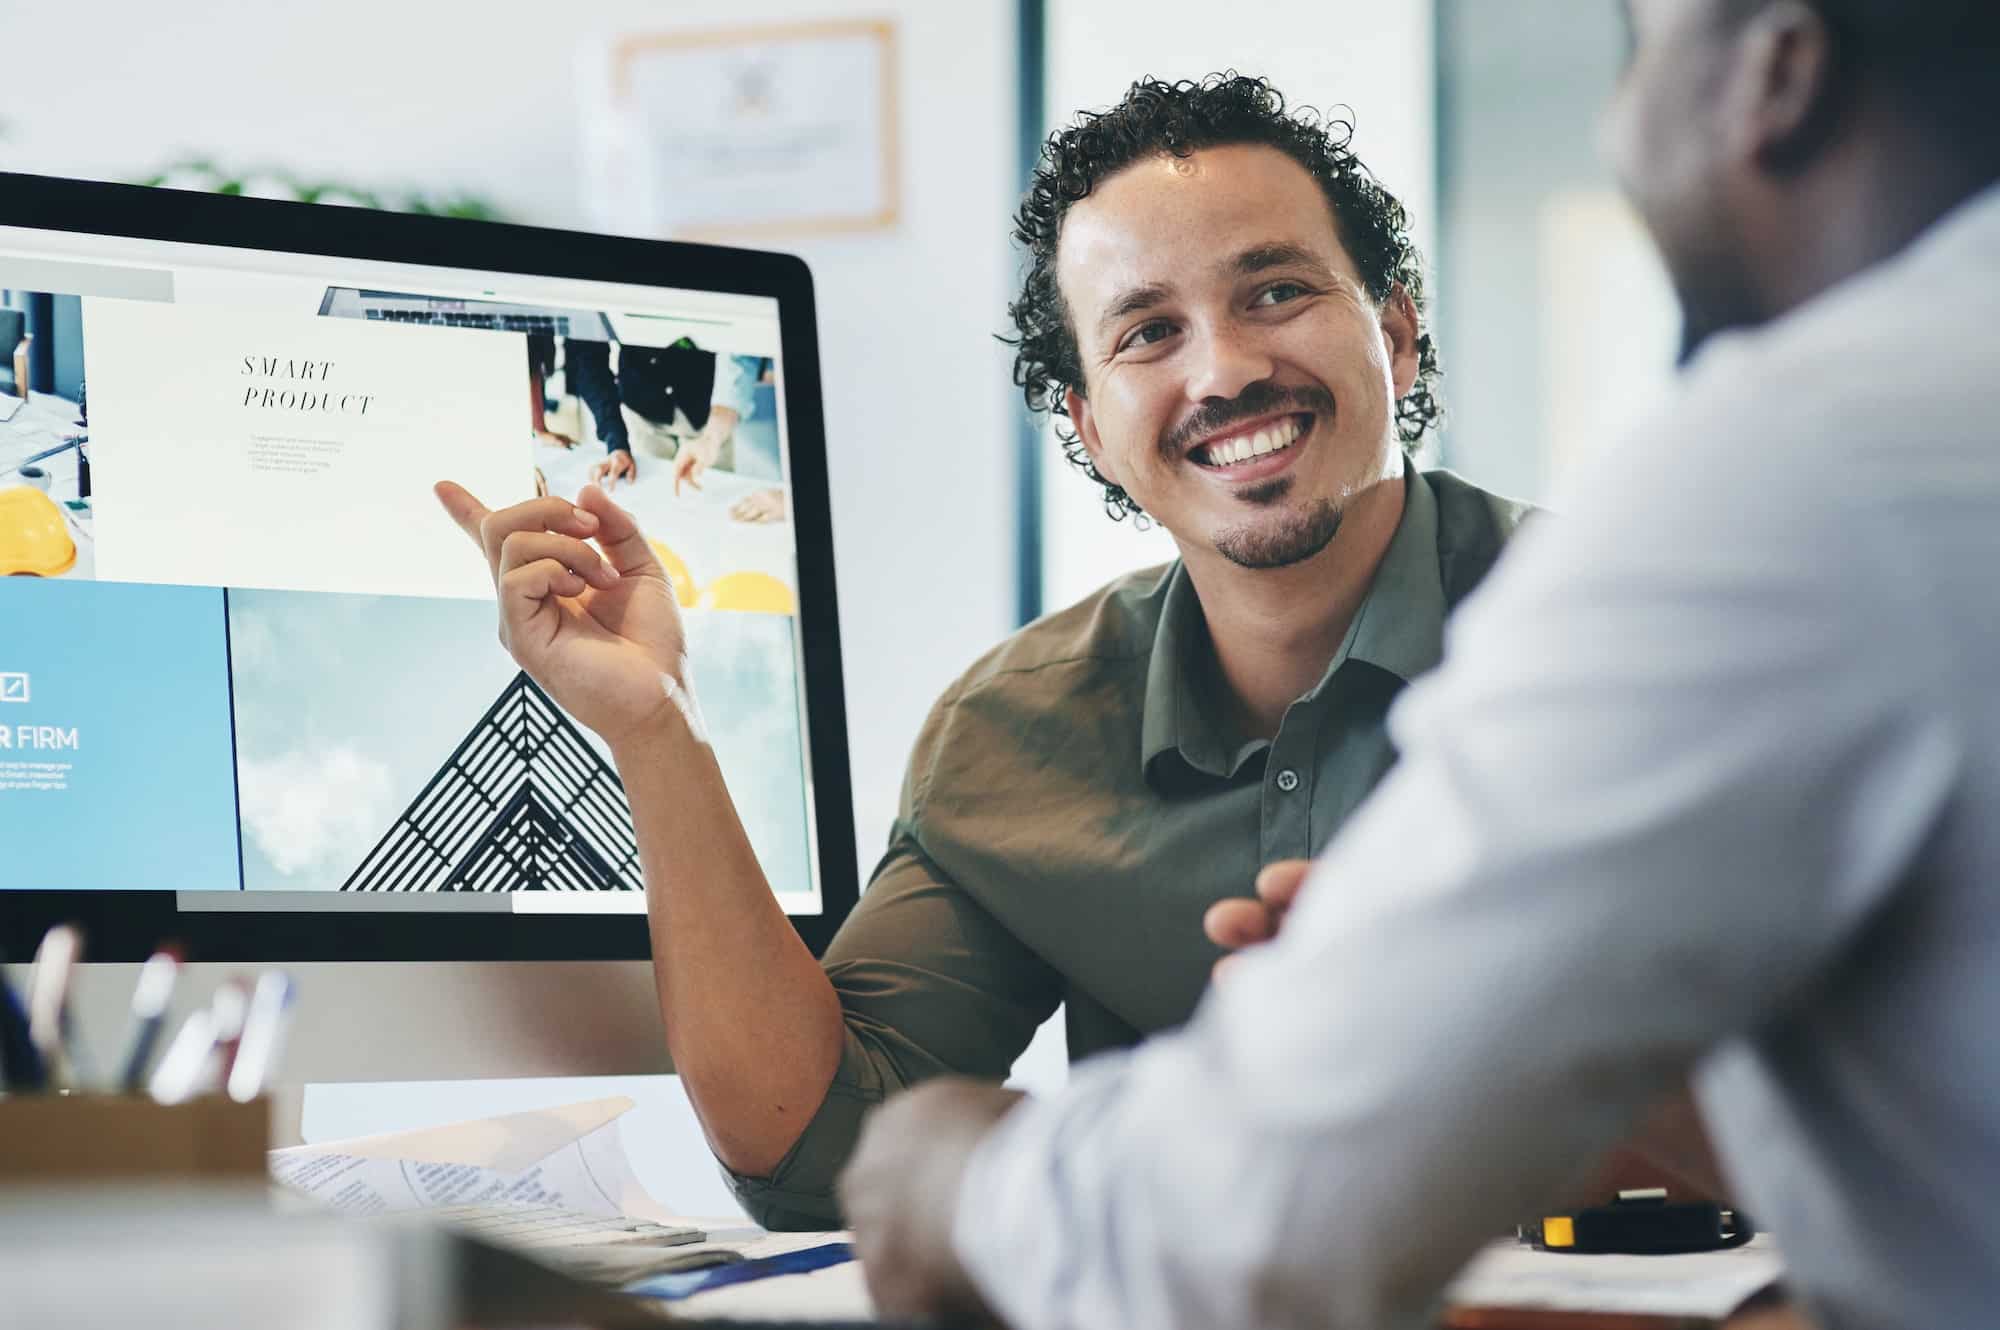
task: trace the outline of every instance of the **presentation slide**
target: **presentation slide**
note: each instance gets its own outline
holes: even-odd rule
[[[775,312],[744,326],[563,305],[535,306],[290,280],[268,290],[231,277],[229,301],[138,300],[35,288],[0,290],[0,308],[30,318],[48,377],[0,419],[0,889],[287,894],[283,909],[407,910],[415,893],[506,892],[521,913],[642,913],[645,902],[633,815],[606,743],[565,714],[498,644],[493,584],[483,557],[434,499],[436,481],[456,480],[493,508],[604,483],[641,523],[678,599],[716,756],[769,884],[790,913],[818,912],[800,653],[798,553],[780,411]],[[260,904],[211,894],[190,909]]]
[[[526,339],[478,330],[403,326],[231,309],[88,298],[85,311],[98,580],[490,600],[494,591],[484,562],[439,508],[430,488],[439,479],[456,480],[495,508],[534,496]]]
[[[0,580],[0,889],[237,890],[240,883],[223,592],[209,589],[52,582],[14,577]]]

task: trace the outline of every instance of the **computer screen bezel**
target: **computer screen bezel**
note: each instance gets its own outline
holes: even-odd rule
[[[817,956],[859,899],[813,283],[808,265],[795,255],[766,251],[0,172],[0,226],[251,250],[768,297],[778,302],[797,558],[801,634],[821,911],[791,917],[796,931]],[[191,960],[218,962],[631,960],[650,955],[645,916],[432,911],[181,911],[172,890],[0,890],[0,947],[11,960],[26,960],[48,925],[71,920],[85,925],[90,961],[140,961],[162,941],[173,940]]]

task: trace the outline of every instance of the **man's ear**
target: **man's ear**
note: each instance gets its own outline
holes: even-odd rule
[[[1420,319],[1412,298],[1401,283],[1395,283],[1387,299],[1382,302],[1379,316],[1385,349],[1389,356],[1395,397],[1400,400],[1413,389],[1421,366]]]
[[[1722,91],[1722,123],[1731,157],[1777,170],[1805,161],[1823,144],[1837,115],[1834,37],[1822,16],[1802,0],[1776,0],[1746,21],[1737,41],[1730,72]]]
[[[1065,390],[1064,401],[1065,409],[1080,441],[1099,475],[1112,484],[1122,485],[1109,464],[1104,452],[1102,440],[1097,430],[1089,400],[1074,386]]]

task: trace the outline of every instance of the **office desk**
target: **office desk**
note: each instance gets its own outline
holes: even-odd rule
[[[699,1318],[735,1319],[862,1320],[872,1313],[865,1296],[856,1297],[862,1280],[858,1267],[848,1266],[843,1274],[833,1270],[806,1276],[769,1280],[704,1294],[675,1305],[676,1314]],[[1810,1323],[1788,1305],[1773,1303],[1741,1312],[1722,1323],[1690,1319],[1506,1309],[1453,1309],[1441,1320],[1438,1330],[1812,1330]]]
[[[585,1290],[504,1255],[485,1255],[410,1216],[386,1223],[358,1223],[335,1215],[274,1211],[261,1189],[206,1186],[95,1190],[0,1189],[0,1282],[21,1325],[188,1327],[281,1324],[299,1330],[441,1330],[466,1325],[536,1324],[620,1327],[653,1323],[658,1311],[691,1320],[865,1321],[871,1313],[859,1267],[853,1264],[726,1288],[671,1304],[636,1303]],[[1439,1330],[1739,1330],[1807,1330],[1787,1308],[1766,1304],[1732,1318],[1722,1326],[1657,1318],[1460,1309],[1447,1314]]]
[[[31,393],[9,419],[0,423],[0,489],[31,483],[18,472],[29,458],[56,448],[61,450],[32,464],[40,468],[44,478],[34,486],[45,491],[62,512],[77,551],[76,564],[60,576],[86,581],[94,576],[94,543],[91,505],[80,493],[80,453],[75,446],[62,447],[85,432],[76,422],[77,404],[52,394]]]
[[[1748,1309],[1731,1318],[1723,1330],[1813,1330],[1811,1322],[1800,1312],[1779,1297]]]
[[[675,1313],[698,1318],[850,1321],[865,1320],[873,1314],[860,1265],[852,1263],[804,1275],[775,1278],[721,1289],[674,1304]],[[1453,1308],[1440,1321],[1438,1330],[1813,1330],[1807,1321],[1776,1294],[1766,1293],[1723,1322],[1691,1318],[1467,1307]]]
[[[771,482],[712,468],[704,475],[699,491],[688,486],[675,494],[672,461],[644,454],[637,459],[639,479],[619,483],[609,491],[612,498],[636,517],[648,537],[666,546],[681,560],[697,587],[708,587],[729,572],[763,572],[796,591],[796,537],[790,522],[746,523],[730,517],[734,503],[773,486]],[[538,441],[532,449],[550,493],[573,501],[590,480],[591,468],[605,459],[602,449],[584,445],[567,450]]]
[[[1721,1323],[1676,1318],[1504,1309],[1457,1308],[1447,1313],[1439,1330],[1813,1330],[1811,1324],[1790,1306],[1779,1301],[1749,1307]]]
[[[32,392],[7,421],[0,422],[0,476],[12,481],[11,471],[28,457],[60,445],[85,432],[77,420],[77,403],[51,394]],[[58,499],[78,498],[76,486],[78,471],[77,453],[73,449],[39,463],[50,473]]]
[[[661,1204],[721,1238],[740,1242],[748,1222],[723,1181],[678,1077],[615,1077],[585,1081],[539,1080],[315,1086],[306,1117],[308,1139],[324,1141],[528,1110],[613,1094],[629,1095],[639,1106],[619,1124],[635,1175]],[[720,1289],[674,1306],[681,1311],[706,1317],[864,1319],[870,1312],[858,1268],[850,1265],[811,1274]],[[1460,1309],[1443,1322],[1444,1330],[1680,1330],[1690,1323],[1659,1319],[1567,1316],[1557,1313]],[[1730,1318],[1723,1330],[1803,1330],[1803,1322],[1787,1312],[1762,1308]]]

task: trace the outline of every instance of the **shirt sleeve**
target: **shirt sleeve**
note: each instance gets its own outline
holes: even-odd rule
[[[1019,1330],[1124,1324],[1154,1327],[1427,1326],[1437,1293],[1478,1245],[1537,1212],[1711,1049],[1798,1004],[1889,896],[1944,813],[1961,761],[1957,726],[1943,713],[1935,608],[1899,543],[1897,451],[1837,445],[1853,428],[1834,418],[1786,420],[1774,404],[1817,400],[1818,388],[1736,375],[1744,390],[1696,392],[1656,429],[1617,447],[1570,496],[1569,516],[1531,528],[1450,627],[1444,666],[1409,689],[1390,717],[1402,762],[1321,858],[1279,940],[1244,961],[1180,1033],[1084,1071],[1063,1095],[1016,1109],[974,1155],[960,1199],[953,1241],[992,1305]]]
[[[1001,1080],[1063,998],[1060,975],[932,860],[923,845],[923,807],[935,753],[952,703],[948,697],[934,712],[916,746],[892,843],[856,908],[832,941],[822,962],[842,1004],[845,1026],[841,1060],[827,1094],[791,1150],[770,1175],[760,1178],[728,1173],[739,1198],[757,1222],[774,1229],[829,1229],[843,1226],[832,1187],[859,1134],[862,1116],[887,1095],[938,1074],[955,1074]]]
[[[605,444],[607,451],[630,451],[626,427],[620,407],[620,395],[610,362],[610,345],[604,342],[564,339],[564,370],[566,387],[571,394],[581,399],[590,413],[600,440]]]
[[[753,369],[758,363],[757,358],[718,353],[711,407],[724,407],[734,412],[739,422],[748,419],[754,410],[755,375]]]

